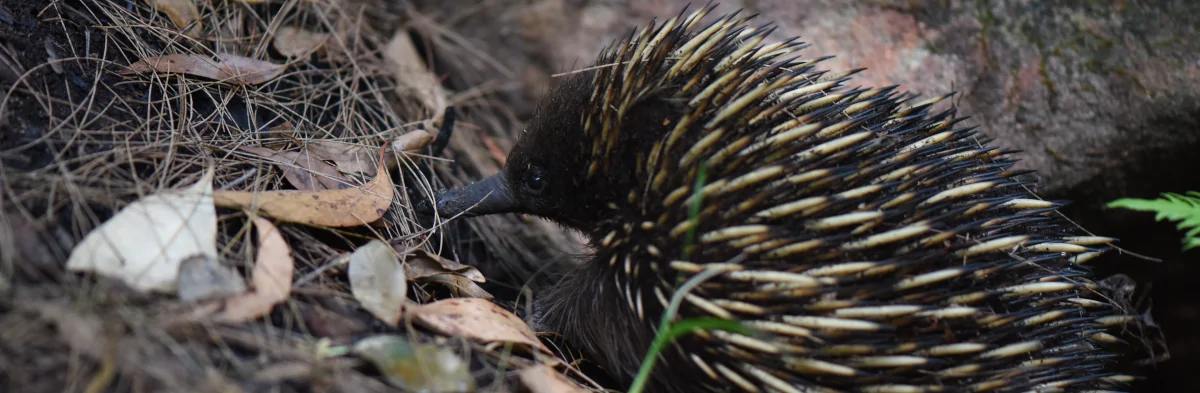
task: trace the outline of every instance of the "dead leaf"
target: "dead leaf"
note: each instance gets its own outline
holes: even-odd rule
[[[318,158],[334,162],[337,170],[343,173],[360,173],[370,176],[376,175],[377,167],[371,164],[370,159],[374,153],[372,148],[364,145],[338,141],[324,140],[314,140],[306,142],[304,152]],[[418,153],[435,139],[434,135],[424,130],[414,130],[394,139],[390,143],[392,147],[391,152],[399,154]],[[386,166],[390,169],[395,167],[396,161],[386,160]]]
[[[256,263],[252,278],[255,292],[265,296],[270,296],[281,300],[287,298],[290,294],[294,265],[294,261],[289,247],[278,228],[269,221],[261,217],[255,217],[254,222],[259,241],[259,246],[256,256]]]
[[[522,369],[518,372],[521,382],[533,393],[586,393],[590,392],[547,365],[541,364],[531,366]]]
[[[430,132],[423,130],[413,130],[399,137],[392,141],[394,150],[398,152],[418,153],[434,140],[435,136]]]
[[[67,264],[68,269],[74,271],[90,271],[122,280],[134,288],[145,292],[156,291],[171,293],[176,291],[180,264],[183,260],[196,256],[215,260],[217,256],[216,241],[216,213],[213,201],[212,179],[214,174],[210,168],[198,182],[185,189],[163,191],[143,198],[128,205],[103,224],[89,233],[72,251]]]
[[[263,147],[251,146],[243,146],[239,149],[279,164],[284,173],[285,178],[299,191],[318,191],[332,189],[342,189],[351,187],[348,182],[334,167],[314,156],[298,152],[282,152]]]
[[[274,306],[286,300],[290,295],[294,264],[290,248],[277,228],[269,221],[261,217],[254,217],[253,221],[255,225],[259,244],[254,267],[251,278],[253,290],[238,296],[222,300],[223,304],[215,319],[223,322],[238,323],[253,320],[269,313]]]
[[[486,283],[486,278],[476,268],[464,265],[453,260],[445,258],[422,249],[416,249],[413,256],[405,261],[405,271],[409,279],[442,284],[450,289],[455,297],[464,297],[492,299],[492,295],[475,283]]]
[[[410,279],[417,279],[431,277],[439,274],[448,273],[458,273],[468,278],[473,281],[481,283],[486,282],[486,278],[475,267],[464,265],[458,262],[429,252],[423,249],[414,249],[412,258],[406,260],[406,273]]]
[[[185,260],[181,264],[178,284],[177,295],[182,301],[192,301],[225,298],[244,293],[247,289],[244,279],[237,271],[227,266],[221,265],[219,261],[201,256],[196,256]]]
[[[452,273],[433,275],[424,281],[433,282],[441,284],[450,289],[454,297],[465,298],[478,298],[490,300],[493,296],[473,281],[461,275]]]
[[[440,78],[429,71],[413,44],[407,31],[400,30],[392,38],[384,50],[383,54],[387,65],[391,68],[397,82],[397,90],[416,99],[422,103],[429,113],[435,116],[441,116],[444,112],[447,105],[447,94],[441,84]]]
[[[311,53],[320,49],[329,37],[329,33],[319,33],[295,27],[286,26],[280,28],[275,32],[273,43],[277,51],[286,56],[293,57],[307,56]]]
[[[373,240],[353,251],[349,258],[348,274],[352,293],[365,309],[389,326],[397,328],[403,308],[407,300],[407,281],[404,270],[397,255],[388,244],[378,240]]]
[[[151,6],[165,13],[172,22],[178,27],[182,29],[191,26],[190,30],[184,31],[195,38],[197,32],[202,31],[202,23],[199,22],[200,15],[196,4],[191,0],[147,0]]]
[[[448,336],[470,338],[489,343],[494,342],[521,344],[550,355],[551,353],[536,336],[531,328],[513,314],[490,301],[476,298],[458,298],[442,300],[424,305],[413,305],[408,307],[408,313],[421,325]]]
[[[345,142],[325,140],[318,140],[305,143],[305,151],[314,156],[334,162],[338,170],[344,173],[362,173],[368,176],[375,176],[379,167],[371,164],[371,157],[375,154],[370,147]]]
[[[381,335],[366,338],[356,343],[352,349],[353,353],[370,361],[381,372],[388,383],[405,391],[420,392],[469,392],[475,390],[475,381],[470,372],[469,362],[460,355],[443,346],[412,342],[402,336],[392,335]]]
[[[220,206],[257,209],[267,215],[284,221],[331,227],[344,227],[364,225],[380,219],[391,205],[394,192],[394,186],[384,166],[382,157],[387,148],[386,143],[380,151],[380,160],[375,179],[361,188],[354,188],[313,192],[299,191],[274,191],[252,192],[219,190],[213,194],[215,203]]]
[[[285,67],[269,62],[231,54],[219,53],[216,60],[207,56],[196,54],[172,54],[147,58],[130,65],[129,70],[121,72],[124,74],[153,72],[178,73],[202,77],[220,81],[226,81],[237,84],[245,84],[256,85],[272,80],[281,75]]]

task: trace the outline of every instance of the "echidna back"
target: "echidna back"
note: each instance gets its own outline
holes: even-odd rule
[[[960,127],[952,109],[933,111],[944,96],[920,103],[892,88],[846,88],[851,73],[833,74],[816,71],[814,62],[789,58],[799,45],[792,41],[762,46],[767,29],[752,29],[732,14],[702,28],[697,23],[705,11],[648,28],[603,53],[592,76],[592,102],[579,118],[590,156],[585,176],[590,184],[607,185],[611,179],[636,179],[608,204],[609,213],[592,228],[598,251],[587,272],[647,330],[656,328],[663,309],[681,283],[706,271],[722,271],[689,292],[677,318],[710,317],[739,320],[762,335],[704,331],[682,339],[666,357],[669,367],[660,383],[790,391],[822,387],[851,391],[1025,391],[1045,386],[1073,390],[1112,388],[1122,378],[1105,371],[1109,326],[1127,321],[1097,294],[1084,262],[1104,251],[1109,239],[1080,235],[1055,213],[1058,204],[1038,199],[1011,169],[1014,161],[971,128]],[[661,121],[631,121],[630,113],[662,113]],[[644,111],[646,105],[668,106],[671,110]],[[643,144],[624,142],[632,138],[652,140]]]

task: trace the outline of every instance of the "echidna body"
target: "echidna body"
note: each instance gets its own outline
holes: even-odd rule
[[[1077,235],[1056,213],[1057,204],[1036,198],[1010,168],[1013,161],[970,128],[960,128],[952,110],[934,113],[930,107],[943,97],[920,103],[892,88],[845,88],[849,75],[816,72],[813,61],[796,60],[797,41],[763,45],[770,26],[751,27],[735,13],[704,26],[700,21],[712,7],[645,28],[605,50],[591,68],[564,78],[543,102],[498,175],[439,196],[440,215],[522,212],[546,217],[589,235],[595,253],[536,303],[536,323],[562,335],[627,385],[640,366],[667,305],[682,283],[697,275],[711,276],[686,294],[675,320],[703,317],[738,320],[757,334],[705,331],[683,337],[663,353],[652,380],[652,392],[955,392],[1096,391],[1122,388],[1129,377],[1112,373],[1109,328],[1131,319],[1097,293],[1084,262],[1104,251],[1111,239]]]

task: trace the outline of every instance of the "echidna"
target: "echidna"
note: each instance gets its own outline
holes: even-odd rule
[[[1060,204],[1036,198],[1013,166],[1012,152],[999,150],[973,128],[961,127],[953,109],[936,112],[931,107],[948,95],[921,102],[895,88],[845,88],[851,74],[815,71],[817,61],[792,57],[802,45],[795,39],[764,45],[772,25],[751,26],[737,11],[701,25],[711,6],[648,26],[604,50],[592,67],[565,77],[541,104],[499,174],[438,196],[437,209],[442,217],[517,212],[545,217],[590,236],[593,255],[535,303],[535,323],[560,334],[627,385],[639,368],[668,303],[682,282],[705,272],[713,275],[686,294],[675,320],[707,316],[738,321],[759,334],[703,331],[683,337],[662,353],[650,390],[664,392],[952,392],[1101,391],[1124,388],[1132,377],[1115,373],[1110,364],[1119,353],[1107,345],[1119,340],[1105,330],[1134,319],[1098,293],[1084,262],[1107,249],[1112,238],[1078,236],[1056,210]]]

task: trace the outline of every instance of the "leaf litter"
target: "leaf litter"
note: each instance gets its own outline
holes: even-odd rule
[[[407,300],[407,277],[398,257],[390,246],[378,240],[373,240],[353,251],[349,258],[348,275],[352,293],[365,309],[389,326],[396,327],[400,323],[401,314]]]
[[[323,33],[313,32],[302,28],[290,26],[284,26],[277,30],[274,35],[273,45],[281,54],[291,57],[296,57],[305,56],[322,48],[326,42],[330,37],[330,33]]]
[[[273,150],[265,147],[251,146],[243,146],[239,149],[279,164],[284,173],[285,178],[299,191],[316,191],[349,188],[348,181],[338,172],[336,168],[316,157],[298,152],[289,152]]]
[[[380,149],[380,159],[375,179],[361,188],[314,191],[218,191],[213,193],[213,199],[218,206],[243,208],[257,211],[274,218],[290,222],[329,227],[348,227],[365,225],[379,220],[392,204],[394,189],[391,179],[384,167],[383,154],[386,150],[386,145]]]
[[[525,376],[553,355],[523,322],[484,289],[498,268],[486,264],[540,260],[542,239],[557,243],[557,233],[515,218],[493,217],[465,224],[421,222],[411,207],[434,190],[490,170],[496,164],[475,159],[488,151],[443,133],[453,129],[449,107],[470,107],[464,123],[502,145],[505,130],[519,128],[494,112],[485,92],[453,99],[441,81],[464,74],[461,63],[494,65],[444,27],[412,10],[385,16],[406,19],[413,30],[394,30],[400,23],[380,23],[381,12],[362,13],[339,2],[294,2],[282,8],[245,2],[236,7],[217,7],[185,0],[58,2],[23,0],[37,9],[39,28],[31,32],[38,51],[52,42],[54,65],[18,63],[9,44],[0,49],[0,87],[12,93],[0,99],[0,124],[23,131],[22,138],[0,138],[0,244],[17,245],[0,251],[0,307],[0,349],[9,364],[22,367],[6,382],[25,391],[145,391],[239,392],[246,386],[279,389],[293,383],[326,387],[335,392],[383,392],[407,369],[444,368],[449,381],[495,391],[533,385]],[[377,317],[353,292],[363,273],[349,266],[348,256],[373,240],[391,245],[390,278],[382,281],[388,304],[406,304],[391,316]],[[336,355],[327,349],[358,342],[362,336],[402,338],[414,349],[399,368],[374,362],[382,374],[369,373],[345,355],[368,358],[365,351]],[[448,142],[459,172],[440,157],[426,155],[432,142],[435,153]],[[170,227],[201,234],[192,245],[167,235]],[[144,213],[153,202],[175,203],[172,214]],[[411,31],[429,39],[434,51],[416,50]],[[331,197],[327,205],[298,202],[298,198]],[[451,74],[432,73],[428,64],[449,65]],[[475,326],[455,325],[454,314],[479,323]],[[462,368],[453,367],[448,354],[460,357]],[[423,126],[445,126],[437,135]],[[488,248],[464,246],[481,240]],[[424,57],[439,53],[441,64]]]
[[[253,221],[258,236],[259,246],[251,279],[253,291],[212,303],[219,306],[220,311],[213,318],[219,321],[234,323],[243,322],[264,316],[276,305],[288,299],[291,292],[294,263],[289,246],[278,229],[270,221],[260,217],[254,217]]]
[[[197,257],[204,261],[217,259],[216,241],[217,219],[213,203],[212,174],[211,169],[196,183],[184,189],[163,191],[133,202],[86,236],[73,250],[67,262],[67,268],[74,271],[87,271],[119,279],[134,288],[143,291],[174,292],[177,287],[181,263],[186,259]]]
[[[125,73],[146,73],[157,72],[182,74],[246,85],[256,85],[270,81],[281,75],[284,70],[285,66],[243,56],[224,53],[218,53],[215,59],[209,56],[198,54],[171,54],[147,58],[135,63],[131,64]]]

